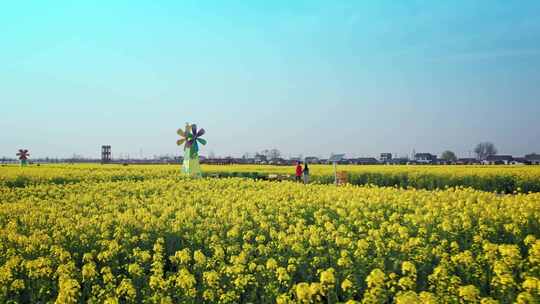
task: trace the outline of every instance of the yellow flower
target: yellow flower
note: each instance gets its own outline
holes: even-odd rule
[[[196,263],[200,265],[204,265],[206,262],[206,257],[202,252],[201,250],[196,250],[194,253],[194,259]]]
[[[311,299],[311,292],[310,287],[308,283],[301,283],[297,284],[295,289],[297,298],[302,302],[309,302]]]
[[[320,283],[324,285],[334,285],[335,283],[334,269],[332,268],[330,268],[320,273]]]
[[[203,273],[203,277],[204,281],[208,286],[216,288],[219,284],[219,279],[220,281],[219,274],[215,271],[208,271]]]
[[[282,283],[287,282],[290,280],[290,277],[288,273],[287,274],[287,269],[286,269],[282,267],[278,267],[276,270],[277,277],[278,281]]]
[[[459,295],[464,301],[469,302],[477,302],[480,297],[480,292],[476,287],[472,285],[467,285],[469,286],[460,287],[459,290]]]
[[[268,259],[266,263],[266,267],[267,269],[272,270],[276,269],[278,265],[275,259],[271,258],[269,259]]]
[[[414,264],[408,261],[406,261],[402,263],[402,271],[405,275],[409,275],[413,274],[416,275],[416,268]]]
[[[384,272],[379,269],[374,269],[369,275],[366,280],[368,287],[383,286],[385,283],[385,276]]]
[[[175,255],[176,260],[182,265],[187,265],[190,261],[191,263],[191,254],[189,249],[187,248],[183,248],[185,249],[176,252]]]
[[[398,295],[396,298],[396,304],[416,304],[421,302],[421,300],[418,295],[414,292],[413,291],[409,291],[407,292],[398,294]]]
[[[526,277],[522,285],[525,290],[533,292],[534,291],[540,291],[540,279],[532,277]]]
[[[348,279],[345,279],[341,284],[341,289],[346,292],[347,291],[352,288],[353,288],[354,284]]]
[[[180,270],[177,276],[176,283],[177,286],[183,289],[187,290],[195,286],[196,282],[196,281],[195,277],[185,268]]]

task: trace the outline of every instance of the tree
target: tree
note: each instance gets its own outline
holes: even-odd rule
[[[455,162],[457,159],[457,157],[455,153],[451,151],[447,150],[442,153],[441,158],[442,159],[449,162]]]
[[[267,160],[267,156],[263,153],[256,153],[255,156],[255,158],[261,160],[265,161]]]
[[[482,160],[486,159],[489,156],[495,155],[497,154],[497,150],[494,144],[490,142],[482,142],[484,143],[480,143],[475,147],[474,151],[479,159]]]
[[[268,156],[269,159],[276,159],[281,157],[281,152],[277,149],[273,149],[269,151]]]

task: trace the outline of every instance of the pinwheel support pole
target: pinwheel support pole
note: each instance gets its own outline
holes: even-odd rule
[[[335,161],[333,162],[334,176],[334,182],[336,186],[338,184],[337,173],[337,161]]]
[[[334,181],[337,186],[338,184],[337,167],[337,163],[341,160],[343,159],[345,154],[332,154],[330,158],[329,157],[329,161],[333,163],[334,173]]]
[[[28,165],[28,161],[26,160],[20,160],[20,166],[23,167],[24,167]]]
[[[200,177],[202,176],[199,158],[198,154],[192,155],[195,153],[192,153],[191,148],[187,148],[186,150],[185,148],[184,158],[182,168],[182,172],[187,175],[191,177]]]

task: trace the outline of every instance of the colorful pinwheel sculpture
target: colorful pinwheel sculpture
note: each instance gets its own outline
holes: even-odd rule
[[[15,155],[19,157],[21,167],[22,166],[27,166],[28,162],[28,158],[30,155],[27,149],[19,149],[19,152]]]
[[[181,145],[184,144],[184,159],[183,163],[182,172],[190,176],[197,177],[201,175],[198,151],[199,153],[199,144],[206,145],[207,141],[201,138],[205,133],[205,129],[197,129],[196,124],[192,124],[186,123],[185,130],[180,129],[176,132],[182,137],[177,141],[177,145]]]

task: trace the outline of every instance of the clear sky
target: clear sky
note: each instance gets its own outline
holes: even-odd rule
[[[101,144],[111,144],[114,155],[178,154],[176,129],[187,121],[196,122],[207,130],[208,145],[202,152],[225,156],[277,147],[287,155],[327,155],[332,152],[344,152],[354,156],[375,156],[382,151],[408,155],[413,150],[438,154],[448,148],[465,157],[477,142],[488,140],[494,142],[502,153],[521,155],[540,150],[540,1],[459,0],[453,1],[335,1],[3,1],[0,7],[0,155],[14,157],[17,148],[28,148],[33,156],[70,156],[74,153],[98,157]]]

